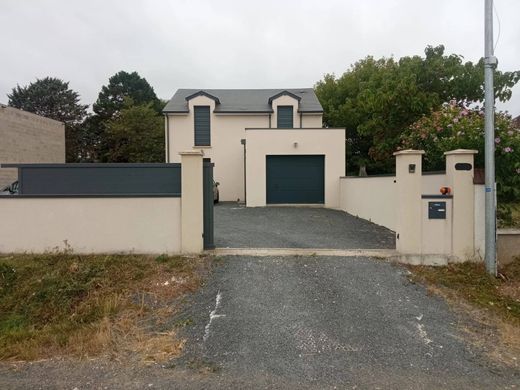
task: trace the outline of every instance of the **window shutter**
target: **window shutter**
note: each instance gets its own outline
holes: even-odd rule
[[[293,128],[293,106],[278,106],[277,119],[277,127],[280,128]]]
[[[195,146],[211,146],[210,121],[210,106],[194,106],[195,140]]]

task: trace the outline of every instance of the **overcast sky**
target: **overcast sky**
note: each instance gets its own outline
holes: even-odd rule
[[[53,76],[70,82],[70,87],[79,92],[84,104],[92,104],[108,78],[119,70],[136,71],[148,80],[160,98],[167,99],[179,88],[284,88],[313,86],[326,73],[342,74],[351,64],[367,55],[390,56],[422,55],[426,45],[444,44],[448,52],[463,55],[467,60],[476,61],[483,55],[484,0],[259,0],[255,1],[239,0],[171,0],[167,1],[121,0],[0,0],[0,19],[0,102],[7,103],[7,94],[17,84],[26,85],[38,78]],[[501,24],[501,33],[495,53],[499,60],[499,70],[520,70],[520,0],[494,0]],[[520,115],[520,87],[516,86],[511,101],[497,106],[516,115]],[[495,17],[495,39],[498,34],[498,24]]]

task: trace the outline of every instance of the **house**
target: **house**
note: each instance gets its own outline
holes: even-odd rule
[[[292,89],[179,89],[164,108],[166,133],[166,161],[171,162],[180,162],[180,152],[194,149],[201,150],[215,165],[214,172],[215,180],[220,183],[220,201],[245,201],[248,207],[264,206],[268,204],[322,204],[327,207],[339,208],[339,179],[345,172],[345,129],[322,128],[323,109],[312,88]]]
[[[11,163],[65,163],[65,131],[63,123],[28,112],[0,104],[0,164]],[[0,187],[4,187],[17,179],[17,171],[14,167],[13,168],[0,169]]]

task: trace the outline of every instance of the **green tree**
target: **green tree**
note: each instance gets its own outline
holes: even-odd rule
[[[415,149],[426,150],[423,161],[425,170],[443,170],[445,166],[444,152],[456,149],[474,149],[479,152],[475,157],[475,166],[484,169],[484,113],[476,108],[472,110],[458,106],[455,101],[450,104],[445,104],[438,110],[427,116],[421,118],[406,129],[401,136],[399,149]],[[495,115],[495,129],[496,133],[495,146],[497,193],[500,202],[517,202],[520,197],[520,129],[514,123],[509,115],[500,112]]]
[[[10,106],[63,122],[65,122],[66,161],[76,161],[78,154],[77,146],[80,141],[77,138],[81,123],[85,117],[88,105],[80,104],[80,97],[78,93],[69,88],[69,83],[57,78],[46,77],[23,87],[17,85],[8,96]]]
[[[71,132],[71,150],[74,150],[74,155],[67,161],[76,162],[101,162],[105,160],[101,152],[106,149],[105,146],[106,141],[104,131],[104,127],[100,122],[99,116],[93,115],[88,115],[83,122],[72,127]]]
[[[143,79],[137,72],[130,73],[121,71],[110,77],[108,85],[102,87],[97,100],[93,105],[93,111],[104,121],[113,119],[125,106],[128,99],[131,99],[135,105],[151,104],[152,109],[157,113],[160,114],[163,107],[162,103],[157,97],[153,89],[144,77]]]
[[[151,103],[144,105],[134,105],[130,102],[120,110],[118,116],[106,122],[106,134],[109,147],[106,152],[105,159],[111,162],[164,162],[165,157],[164,130],[164,119],[159,116]]]
[[[38,79],[27,86],[21,87],[17,85],[8,96],[8,105],[20,109],[63,122],[70,125],[80,123],[86,115],[86,110],[88,106],[80,104],[80,98],[79,94],[69,88],[69,83],[57,78],[47,77],[43,79]]]
[[[392,171],[393,167],[392,153],[396,150],[403,130],[422,116],[438,109],[445,102],[453,100],[462,106],[483,100],[483,63],[464,62],[462,57],[454,54],[444,55],[444,46],[430,47],[425,48],[425,56],[404,57],[398,60],[391,58],[374,59],[370,56],[356,63],[338,79],[330,73],[315,85],[316,92],[324,109],[324,120],[327,125],[347,128],[347,164],[349,173],[355,173],[360,166],[367,165],[371,173]],[[511,88],[520,80],[520,72],[496,72],[495,83],[495,93],[498,100],[505,101],[511,97]]]

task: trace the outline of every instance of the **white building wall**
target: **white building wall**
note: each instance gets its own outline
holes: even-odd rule
[[[329,208],[340,208],[340,191],[339,186],[340,176],[345,172],[345,129],[326,129],[320,128],[303,130],[291,129],[250,129],[246,131],[247,151],[247,207],[261,207],[266,205],[266,155],[325,155],[325,206]]]
[[[220,183],[219,189],[221,201],[244,201],[244,148],[240,140],[246,138],[246,128],[269,128],[269,114],[232,114],[214,113],[215,101],[205,96],[199,96],[189,100],[189,114],[169,114],[165,117],[168,121],[169,157],[169,162],[180,162],[179,153],[191,149],[198,149],[204,151],[204,157],[209,158],[215,163],[214,172],[214,180]],[[197,105],[209,105],[211,113],[211,147],[194,147],[194,112],[193,107]],[[304,115],[303,120],[304,127],[322,127],[322,113],[314,115]],[[273,105],[278,104],[286,105],[297,100],[287,96],[283,96],[273,101]],[[271,127],[276,127],[276,115],[274,112],[271,116]],[[296,107],[294,124],[299,127],[299,115]],[[313,126],[318,122],[320,126]]]

